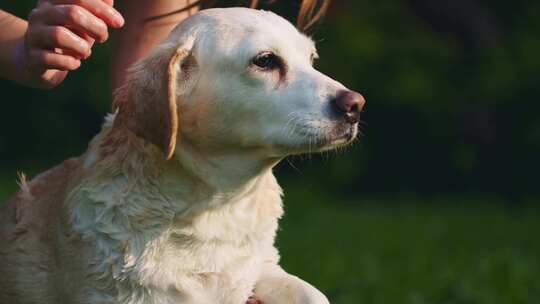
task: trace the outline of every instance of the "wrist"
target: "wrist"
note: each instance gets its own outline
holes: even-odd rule
[[[28,49],[27,49],[25,37],[23,36],[15,42],[12,53],[12,58],[11,63],[13,75],[13,79],[20,84],[33,88],[46,89],[52,89],[62,82],[67,73],[65,72],[54,70],[37,70],[29,65]]]
[[[26,45],[24,35],[21,38],[17,40],[13,48],[12,57],[12,64],[14,76],[14,80],[19,83],[26,86],[35,87],[37,86],[28,67],[28,62]],[[37,85],[39,88],[39,83]]]
[[[28,22],[4,11],[0,10],[0,27],[2,30],[0,34],[0,77],[3,78],[13,80],[19,82],[23,82],[25,60],[24,55],[24,44],[25,34],[28,27]]]
[[[24,37],[23,37],[17,41],[14,48],[13,47],[12,61],[15,72],[21,77],[17,77],[22,79],[26,78],[25,75],[27,71],[26,66],[26,49],[24,39]]]

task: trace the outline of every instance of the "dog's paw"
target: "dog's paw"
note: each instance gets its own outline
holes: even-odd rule
[[[292,276],[284,278],[272,278],[259,283],[255,291],[256,298],[261,300],[258,302],[254,302],[254,304],[264,303],[265,304],[329,304],[328,300],[324,294],[311,285],[296,277]]]
[[[308,286],[312,288],[310,288],[302,290],[302,294],[300,295],[299,296],[300,301],[296,302],[299,304],[329,304],[329,300],[327,298],[323,293],[316,289],[311,286]]]
[[[252,296],[247,300],[246,304],[265,304],[262,301],[257,298],[253,296]]]

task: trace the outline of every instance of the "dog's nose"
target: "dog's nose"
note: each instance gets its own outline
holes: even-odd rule
[[[343,90],[338,93],[336,97],[333,101],[334,106],[338,112],[344,114],[349,121],[354,122],[358,122],[360,117],[360,113],[365,105],[365,100],[363,96],[359,93],[353,91]]]

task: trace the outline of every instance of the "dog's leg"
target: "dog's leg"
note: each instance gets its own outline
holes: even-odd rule
[[[264,304],[261,300],[253,296],[249,297],[249,298],[245,304]]]
[[[260,277],[255,286],[255,297],[264,304],[329,304],[328,299],[317,289],[308,283],[295,276],[286,273],[279,265],[273,264],[266,264]]]

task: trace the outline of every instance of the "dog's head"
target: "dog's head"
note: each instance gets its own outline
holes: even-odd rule
[[[118,109],[117,121],[139,136],[161,148],[168,158],[173,157],[176,146],[185,142],[207,151],[242,150],[252,150],[270,157],[281,157],[290,154],[331,149],[348,143],[356,137],[360,113],[364,104],[363,97],[314,69],[312,64],[317,55],[314,43],[298,31],[287,21],[273,13],[242,8],[205,10],[189,18],[177,26],[165,41],[148,56],[132,67],[125,85],[119,89],[114,106]]]

